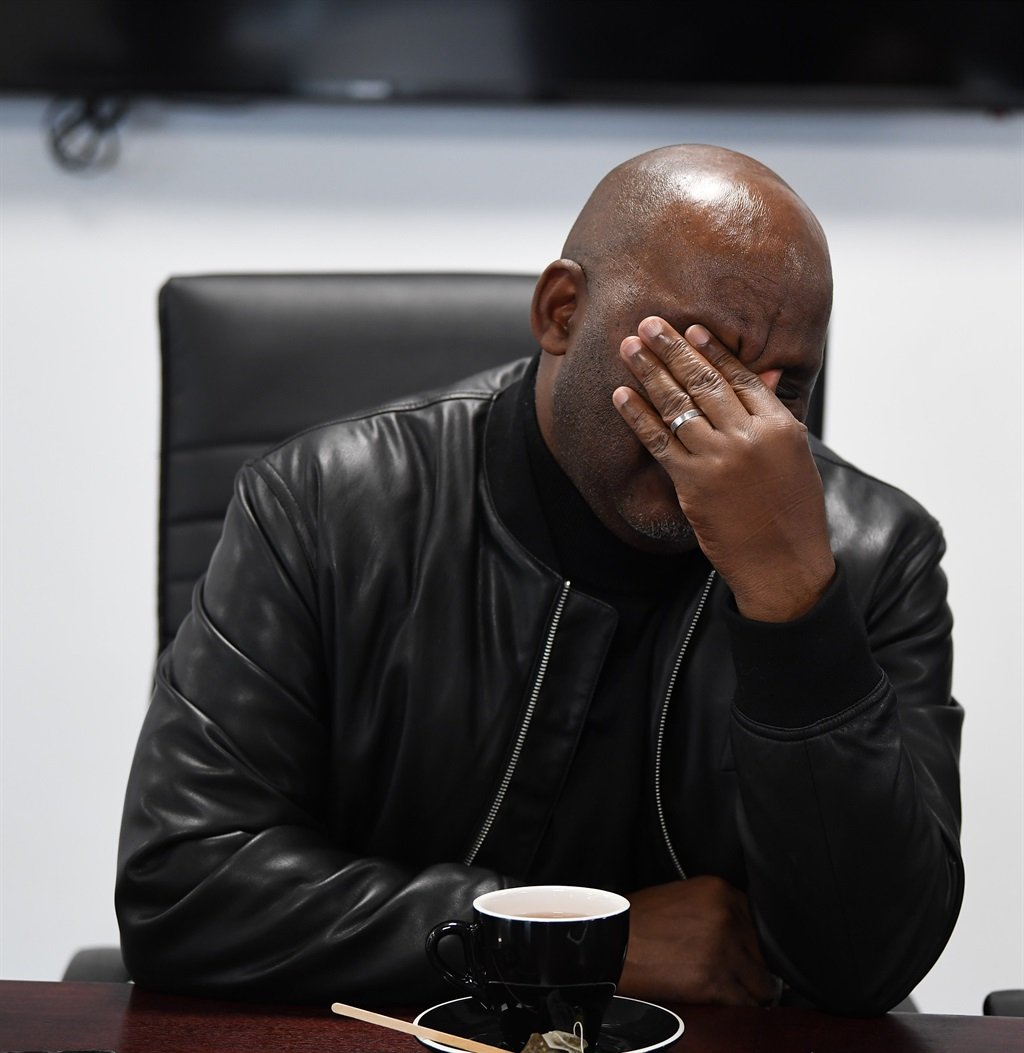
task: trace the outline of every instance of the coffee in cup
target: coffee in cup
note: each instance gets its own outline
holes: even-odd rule
[[[589,1049],[594,1051],[604,1014],[614,994],[624,965],[629,933],[629,901],[608,891],[574,886],[546,885],[503,889],[484,894],[474,901],[474,921],[449,920],[435,927],[427,936],[426,949],[429,959],[447,980],[468,993],[499,1019],[504,1041],[519,1050],[533,1033],[556,1031],[578,1034],[581,1027]],[[439,946],[447,937],[456,937],[462,945],[466,971],[456,973],[440,955]]]

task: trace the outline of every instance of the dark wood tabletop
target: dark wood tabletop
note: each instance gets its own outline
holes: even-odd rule
[[[259,1051],[291,1053],[423,1053],[424,1048],[415,1039],[360,1022],[335,1017],[328,1007],[298,1007],[237,1003],[154,994],[126,984],[0,981],[0,1047],[1,1051],[111,1050],[120,1053],[237,1053]],[[1024,1049],[1024,1020],[1011,1018],[898,1014],[872,1019],[841,1018],[799,1009],[741,1009],[690,1006],[674,1007],[685,1022],[685,1032],[672,1048],[673,1053],[1019,1053]],[[410,1018],[413,1012],[392,1013]]]

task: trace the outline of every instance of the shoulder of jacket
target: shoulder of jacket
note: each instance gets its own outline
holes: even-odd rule
[[[472,419],[481,412],[485,414],[490,404],[499,392],[520,378],[530,361],[523,359],[484,371],[452,384],[402,397],[308,427],[270,448],[250,463],[269,461],[279,464],[286,463],[296,456],[316,458],[319,450],[330,456],[346,446],[363,444],[367,436],[379,433],[383,429],[395,437],[407,429],[413,431],[423,424],[440,417]]]
[[[886,583],[918,568],[935,566],[945,552],[945,541],[940,524],[918,501],[899,488],[875,477],[851,464],[817,439],[812,439],[812,449],[823,483],[830,536],[836,557],[843,561],[854,595],[862,596],[886,589]]]
[[[889,509],[894,515],[903,515],[936,523],[935,519],[920,502],[900,488],[874,476],[846,460],[820,440],[812,436],[811,448],[821,476],[827,499],[831,501],[866,503],[875,516],[884,509]]]
[[[428,481],[435,478],[443,459],[449,485],[457,478],[470,486],[476,475],[474,466],[481,455],[483,430],[491,406],[498,393],[517,380],[525,372],[529,359],[488,370],[443,388],[412,395],[307,428],[247,462],[241,474],[259,477],[275,494],[278,503],[291,503],[310,510],[325,503],[337,512],[372,514],[401,493],[406,501],[424,497]]]

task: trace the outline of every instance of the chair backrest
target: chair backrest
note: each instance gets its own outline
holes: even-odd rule
[[[208,275],[170,278],[160,291],[159,306],[162,359],[162,415],[158,574],[158,631],[161,650],[170,641],[187,612],[193,586],[205,570],[220,534],[235,475],[245,460],[303,428],[418,391],[427,390],[536,351],[529,327],[529,307],[536,277],[507,274],[318,274],[310,275]]]

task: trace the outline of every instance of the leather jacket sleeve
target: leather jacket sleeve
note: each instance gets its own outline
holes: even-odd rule
[[[944,548],[939,527],[916,506],[897,529],[877,532],[889,547],[888,553],[873,552],[872,569],[855,553],[839,554],[839,575],[817,608],[798,622],[774,627],[745,622],[734,610],[730,623],[738,682],[731,730],[740,789],[739,826],[748,868],[750,898],[768,961],[800,994],[826,1009],[853,1014],[881,1013],[906,996],[934,963],[953,930],[963,893],[963,872],[958,843],[960,817],[957,761],[962,710],[950,697],[951,643],[945,579],[938,565]]]
[[[424,938],[434,923],[468,914],[473,897],[503,884],[503,879],[488,870],[444,863],[420,869],[345,848],[345,839],[329,827],[323,804],[332,778],[324,700],[326,667],[316,613],[320,602],[312,538],[303,520],[270,485],[267,468],[242,470],[219,547],[176,640],[159,660],[153,693],[128,784],[121,838],[116,903],[126,964],[136,982],[171,992],[321,1003],[340,997],[365,1003],[411,1004],[453,996],[424,958]]]

